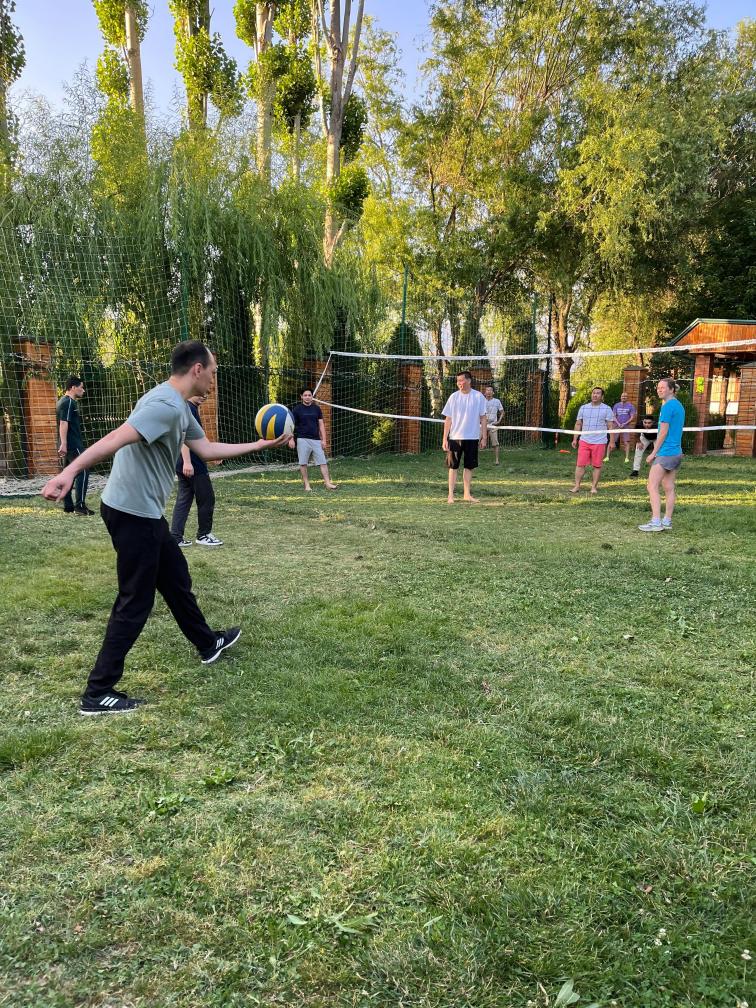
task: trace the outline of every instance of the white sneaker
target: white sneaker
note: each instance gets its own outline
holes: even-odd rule
[[[661,524],[664,529],[668,530],[672,530],[672,519],[666,516],[661,519]]]
[[[648,522],[649,523],[639,525],[638,528],[640,531],[647,532],[661,532],[664,527],[660,521],[652,521]]]
[[[211,533],[198,537],[196,543],[203,546],[218,546],[223,545],[223,542]]]
[[[188,540],[182,537],[178,542],[179,547],[184,548],[192,545],[192,540]]]

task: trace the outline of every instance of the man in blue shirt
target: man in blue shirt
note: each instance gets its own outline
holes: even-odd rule
[[[646,461],[651,467],[647,483],[652,512],[651,521],[637,527],[644,532],[656,532],[671,528],[676,496],[675,486],[677,473],[683,457],[681,442],[685,418],[685,409],[676,397],[678,385],[672,378],[662,378],[657,385],[657,394],[662,401],[659,417],[659,429],[656,442]],[[665,497],[665,516],[661,518],[661,488]]]

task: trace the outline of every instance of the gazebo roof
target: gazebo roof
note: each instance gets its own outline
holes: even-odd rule
[[[699,319],[692,322],[670,342],[669,346],[679,346],[702,344],[725,344],[733,342],[743,342],[740,347],[724,347],[720,350],[713,348],[701,352],[738,356],[744,353],[756,353],[756,320]]]

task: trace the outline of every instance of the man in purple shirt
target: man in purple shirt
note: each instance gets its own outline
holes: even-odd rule
[[[629,430],[635,426],[637,412],[627,393],[623,391],[619,401],[613,407],[613,411],[617,425],[617,433],[611,435],[609,448],[607,452],[606,460],[608,460],[610,452],[617,446],[617,441],[621,438],[625,453],[625,463],[629,464],[630,442],[630,435]]]

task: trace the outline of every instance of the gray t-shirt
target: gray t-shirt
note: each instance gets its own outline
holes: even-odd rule
[[[139,399],[126,422],[138,431],[142,439],[137,443],[126,445],[116,452],[110,476],[102,496],[103,503],[117,510],[141,517],[160,519],[174,484],[176,458],[184,441],[204,438],[204,432],[192,415],[187,403],[169,382],[164,382],[151,390]]]

